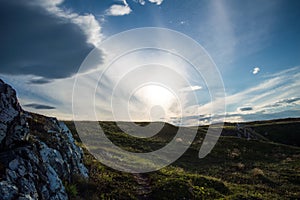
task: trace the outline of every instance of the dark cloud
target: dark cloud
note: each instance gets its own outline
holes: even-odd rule
[[[28,81],[27,83],[30,84],[45,84],[51,82],[51,80],[44,78],[36,78],[38,79],[33,79]]]
[[[228,114],[227,113],[226,118],[237,117],[242,117],[240,118],[244,121],[259,121],[264,120],[279,119],[291,117],[300,117],[300,112],[299,107],[298,109],[288,110],[275,112],[271,112],[271,113],[264,110],[259,111],[254,113],[248,113],[246,112],[242,114],[243,113],[238,113]],[[225,117],[223,116],[218,116],[221,117]]]
[[[284,110],[286,111],[281,111],[272,113],[268,113],[264,111],[259,112],[251,114],[246,114],[241,116],[244,121],[254,121],[265,120],[278,119],[292,117],[299,117],[300,115],[300,110]]]
[[[281,111],[269,113],[270,112],[264,111],[264,110],[253,113],[246,113],[248,112],[242,113],[234,113],[230,114],[228,113],[225,115],[220,115],[213,117],[216,119],[223,119],[225,116],[225,120],[226,122],[226,118],[239,117],[244,121],[259,121],[264,120],[279,119],[291,117],[300,117],[300,108],[297,108],[297,109]],[[183,120],[196,119],[198,119],[200,123],[203,122],[208,123],[206,122],[210,123],[211,119],[211,117],[201,116],[193,115],[195,116],[184,117]],[[176,121],[176,118],[172,118],[172,123],[177,124],[180,122],[179,117]]]
[[[287,104],[295,102],[300,100],[299,96],[298,98],[294,98],[286,99],[285,98],[284,103],[289,103]]]
[[[211,121],[212,117],[209,115],[191,115],[189,116],[183,116],[182,118],[178,117],[171,117],[170,120],[171,120],[170,123],[177,125],[181,123],[179,122],[183,122],[184,125],[185,123],[191,121],[189,120],[194,121],[199,121],[200,123],[203,122],[207,123]]]
[[[271,108],[283,106],[294,103],[294,102],[299,101],[300,101],[300,97],[295,98],[295,97],[293,98],[289,98],[277,101],[277,102],[264,106],[264,108]]]
[[[39,110],[45,109],[49,109],[47,110],[51,109],[55,109],[57,108],[52,106],[40,104],[34,103],[30,103],[32,104],[27,104],[23,106],[26,107],[30,107],[36,109],[41,109]]]
[[[251,107],[243,107],[238,109],[241,111],[252,111],[254,109]]]
[[[92,50],[93,46],[87,44],[86,37],[79,26],[66,19],[60,18],[49,13],[41,7],[32,5],[27,5],[25,1],[10,0],[6,1],[1,0],[0,3],[0,52],[1,56],[0,65],[0,73],[14,75],[34,75],[45,79],[40,79],[32,80],[31,83],[39,84],[44,83],[53,79],[69,77],[76,73],[81,63],[89,52]]]

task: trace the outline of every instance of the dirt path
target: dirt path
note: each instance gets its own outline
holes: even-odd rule
[[[137,193],[138,195],[138,199],[142,200],[146,200],[149,199],[149,195],[152,191],[150,184],[150,180],[148,176],[144,174],[133,174],[133,175],[135,179],[138,184]]]

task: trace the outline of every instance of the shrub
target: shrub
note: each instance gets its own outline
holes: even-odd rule
[[[226,187],[224,183],[218,180],[206,178],[202,176],[195,176],[191,179],[194,186],[202,187],[207,188],[211,188],[218,192],[222,194],[229,194],[230,192],[228,188]]]
[[[76,197],[78,194],[78,192],[76,184],[70,184],[66,182],[65,182],[64,186],[67,193],[70,199],[70,197]]]
[[[264,174],[263,170],[262,170],[258,168],[255,168],[251,170],[251,173],[254,177],[259,176],[264,176]]]
[[[170,179],[166,178],[164,179],[163,179],[153,188],[153,192],[151,194],[151,199],[163,199],[167,200],[174,199],[192,199],[193,197],[194,196],[192,191],[193,189],[187,181],[181,179],[171,178]]]

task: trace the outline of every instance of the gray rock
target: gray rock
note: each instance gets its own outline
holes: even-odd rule
[[[14,90],[0,79],[0,162],[5,165],[5,173],[2,178],[0,184],[0,199],[3,200],[17,199],[21,200],[42,199],[64,200],[69,199],[62,181],[70,181],[75,174],[83,177],[88,178],[88,171],[83,162],[83,153],[81,148],[76,145],[71,133],[65,124],[55,119],[23,111],[19,104]]]
[[[1,199],[6,199],[8,200],[13,199],[17,196],[18,192],[18,188],[10,183],[6,181],[1,181],[0,184],[0,195]]]

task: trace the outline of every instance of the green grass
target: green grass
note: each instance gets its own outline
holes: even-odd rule
[[[198,154],[207,126],[199,127],[197,136],[191,146],[182,157],[171,165],[158,171],[145,174],[150,184],[152,193],[148,194],[148,199],[298,199],[300,196],[300,148],[297,146],[289,146],[291,140],[289,135],[293,134],[298,139],[299,126],[298,121],[287,120],[289,121],[272,121],[251,123],[247,124],[254,129],[258,134],[262,134],[268,129],[268,135],[262,135],[270,139],[268,141],[240,139],[232,136],[222,136],[210,154],[206,157],[202,159],[198,159]],[[84,161],[90,172],[90,176],[89,180],[81,180],[74,179],[72,184],[76,185],[77,195],[72,199],[139,199],[138,189],[140,186],[133,175],[116,171],[109,168],[100,163],[84,148]],[[126,150],[134,152],[149,152],[161,148],[173,138],[176,133],[177,128],[167,124],[160,133],[153,137],[145,139],[141,139],[135,138],[124,133],[118,128],[114,122],[100,122],[102,128],[110,140],[115,144]],[[80,145],[82,145],[72,122],[66,122]],[[233,124],[227,123],[224,128],[225,133],[234,133],[235,129]]]

